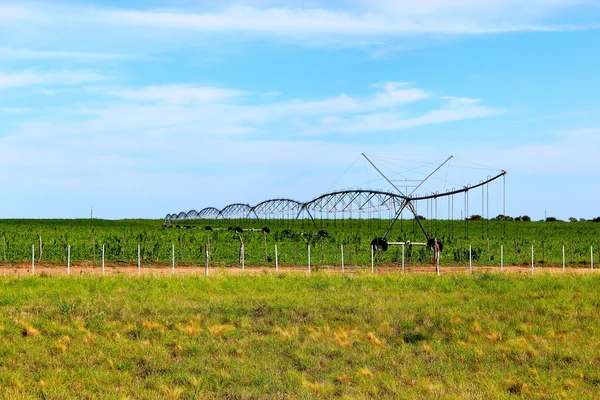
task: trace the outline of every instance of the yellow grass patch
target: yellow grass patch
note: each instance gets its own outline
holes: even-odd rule
[[[307,333],[308,337],[314,341],[322,340],[323,339],[330,338],[332,335],[332,331],[330,327],[328,326],[323,326],[321,327],[311,327],[307,328]]]
[[[211,335],[216,336],[221,336],[229,332],[231,332],[235,330],[235,326],[230,324],[218,324],[207,327],[207,329]]]
[[[298,328],[294,328],[289,330],[285,330],[279,327],[277,327],[272,331],[277,335],[279,335],[282,339],[287,340],[289,340],[298,335]]]
[[[161,385],[161,391],[167,399],[179,399],[184,393],[185,392],[183,388],[177,386],[173,387],[168,387],[163,385],[162,387]]]
[[[578,383],[576,380],[570,379],[566,379],[563,384],[564,388],[568,390],[573,389],[576,387],[577,387]]]
[[[41,336],[41,332],[37,329],[33,327],[29,326],[27,326],[22,329],[22,336],[25,337],[37,337]]]
[[[471,326],[470,331],[472,333],[477,335],[481,334],[483,330],[482,329],[480,325],[476,320]]]
[[[373,332],[369,332],[367,335],[367,338],[370,343],[375,346],[380,346],[384,345],[384,341],[383,340],[378,338]]]
[[[367,368],[360,368],[358,372],[358,374],[362,376],[367,378],[371,378],[373,375],[372,371],[371,371]]]
[[[71,338],[68,336],[61,336],[63,337],[59,338],[55,346],[55,349],[63,353],[66,352],[71,343]]]
[[[343,384],[347,384],[350,382],[350,378],[347,374],[343,373],[336,378],[336,381]]]
[[[326,389],[325,385],[320,383],[312,382],[309,381],[305,379],[303,379],[301,383],[302,387],[307,390],[311,391],[314,395],[321,396],[325,395]]]
[[[498,342],[502,340],[502,336],[501,333],[493,331],[491,331],[486,335],[487,339],[493,342]]]
[[[347,348],[351,347],[354,341],[353,337],[355,333],[355,330],[339,327],[335,329],[333,336],[333,340],[332,338],[333,343],[341,347]]]
[[[175,328],[179,331],[189,336],[197,336],[203,331],[198,320],[194,318],[192,318],[184,325],[176,325]]]
[[[160,323],[152,321],[145,321],[143,322],[142,323],[142,328],[146,330],[153,331],[164,331],[164,327]]]

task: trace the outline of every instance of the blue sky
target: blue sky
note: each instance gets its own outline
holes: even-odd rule
[[[600,3],[596,0],[509,0],[335,1],[301,0],[193,1],[189,0],[31,2],[0,0],[0,184],[3,190],[0,217],[87,217],[92,206],[96,216],[104,218],[159,218],[168,213],[238,202],[255,203],[274,196],[308,200],[331,188],[360,153],[413,155],[438,160],[449,154],[476,164],[508,170],[508,215],[591,218],[600,215],[600,77]],[[343,185],[356,187],[365,184],[388,190],[383,182],[371,183],[349,174]],[[475,183],[484,178],[475,170],[456,177],[453,183]],[[491,204],[500,213],[497,189]]]

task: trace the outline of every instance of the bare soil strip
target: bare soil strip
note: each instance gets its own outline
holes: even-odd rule
[[[162,265],[142,266],[138,272],[137,264],[117,263],[105,263],[105,275],[145,275],[166,276],[173,275],[171,265]],[[217,273],[235,274],[248,273],[252,274],[265,273],[276,273],[274,266],[248,266],[243,270],[238,266],[209,266],[209,275]],[[16,263],[9,265],[0,265],[0,275],[26,276],[32,274],[32,268],[31,263]],[[102,275],[102,267],[91,262],[83,262],[70,265],[70,275]],[[67,275],[67,266],[48,263],[36,264],[33,273],[37,275]],[[205,265],[175,266],[175,275],[205,275]],[[411,274],[435,274],[435,265],[406,265],[405,272]],[[440,274],[462,274],[469,273],[469,266],[440,266]],[[311,266],[311,272],[338,274],[342,273],[340,266]],[[401,273],[403,269],[399,266],[384,265],[375,267],[375,273],[380,274]],[[309,273],[308,266],[279,266],[279,273]],[[520,266],[504,266],[504,273],[511,273],[532,274],[531,267]],[[473,266],[473,273],[501,273],[500,266]],[[540,266],[535,268],[534,273],[542,273],[559,274],[563,273],[562,267],[544,267]],[[371,272],[371,267],[346,266],[344,273],[352,274],[361,273],[367,273]],[[573,267],[566,267],[566,273],[586,274],[595,272],[591,268]]]

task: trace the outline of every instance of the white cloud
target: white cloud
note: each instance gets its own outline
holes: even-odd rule
[[[68,86],[91,82],[101,81],[105,78],[101,75],[93,72],[81,71],[47,71],[25,70],[12,73],[4,73],[0,72],[0,89],[4,88],[22,86],[47,85]]]
[[[376,86],[378,90],[367,96],[352,96],[344,93],[334,97],[319,99],[296,99],[277,101],[259,94],[252,94],[241,90],[206,86],[184,85],[158,85],[136,89],[132,88],[93,88],[93,93],[121,97],[125,102],[106,108],[81,108],[79,112],[96,118],[92,127],[79,127],[78,130],[122,130],[153,129],[159,127],[168,127],[198,134],[236,134],[252,132],[257,130],[268,131],[267,126],[272,123],[281,122],[291,126],[294,122],[303,121],[309,122],[319,118],[335,116],[344,117],[356,114],[366,114],[380,112],[401,112],[400,108],[419,101],[431,100],[432,95],[425,90],[412,87],[408,84],[390,82]],[[286,128],[290,133],[294,133],[294,129]]]
[[[366,113],[381,110],[391,109],[404,105],[428,99],[432,95],[425,90],[412,87],[407,83],[391,82],[373,85],[380,89],[371,96],[359,97],[353,96],[343,93],[337,96],[320,100],[292,100],[269,104],[257,107],[249,107],[250,112],[255,115],[263,115],[275,118],[286,116],[328,116],[332,114],[343,114]]]
[[[335,133],[354,134],[398,131],[425,125],[435,124],[493,116],[504,112],[500,109],[479,105],[480,100],[468,99],[461,99],[460,103],[453,100],[444,104],[438,109],[432,110],[417,116],[408,117],[396,112],[361,114],[346,118],[330,117],[322,119],[323,124],[319,126],[311,126],[305,129],[304,135],[319,135]]]
[[[275,101],[257,104],[256,100],[265,101],[261,94],[250,94],[240,90],[188,85],[156,85],[137,89],[95,88],[93,93],[120,97],[122,102],[103,107],[74,108],[71,112],[52,119],[53,122],[27,122],[20,131],[14,131],[4,139],[14,142],[51,148],[61,148],[75,145],[95,149],[100,152],[128,152],[130,148],[143,152],[159,152],[175,143],[181,143],[175,147],[195,148],[203,141],[255,133],[254,137],[276,137],[287,140],[307,132],[316,134],[337,133],[361,134],[411,128],[416,126],[482,117],[493,114],[493,109],[467,101],[457,104],[435,97],[428,92],[405,83],[387,82],[375,85],[375,91],[369,95],[357,96],[346,94],[324,99]],[[426,101],[430,103],[439,103],[438,108],[418,114],[411,110],[411,103]]]
[[[73,51],[55,51],[41,50],[19,49],[4,47],[0,47],[0,59],[7,61],[38,60],[69,59],[73,59],[83,61],[120,60],[132,59],[134,57],[123,54],[83,52]]]
[[[356,36],[401,35],[432,33],[461,34],[473,34],[518,31],[553,30],[561,27],[536,25],[540,17],[582,2],[543,0],[534,3],[524,0],[494,1],[469,0],[439,1],[417,2],[364,2],[362,12],[352,10],[350,1],[344,11],[328,9],[323,2],[322,8],[288,7],[282,5],[265,8],[246,6],[233,6],[220,11],[200,13],[176,10],[151,10],[147,11],[127,10],[106,10],[104,17],[117,24],[202,32],[250,32],[261,34],[289,36],[344,35]],[[524,11],[515,14],[514,9]]]
[[[0,5],[0,45],[20,58],[77,58],[86,59],[115,57],[114,50],[121,54],[155,54],[178,47],[212,47],[216,50],[224,48],[215,41],[233,39],[238,41],[268,40],[284,40],[315,46],[356,46],[362,48],[397,48],[396,39],[404,38],[410,41],[418,36],[445,35],[472,35],[508,32],[551,31],[599,28],[579,23],[576,19],[561,25],[548,22],[565,11],[579,8],[594,13],[593,2],[581,0],[473,0],[383,1],[349,0],[333,4],[327,1],[301,2],[295,5],[284,1],[260,2],[219,2],[216,8],[200,10],[196,7],[161,9],[114,8],[49,1],[22,4],[14,1]]]
[[[108,91],[108,94],[129,100],[147,102],[161,102],[169,104],[184,104],[197,103],[220,102],[232,99],[248,93],[237,90],[212,87],[203,87],[192,85],[156,85],[147,87],[140,89],[120,89]]]

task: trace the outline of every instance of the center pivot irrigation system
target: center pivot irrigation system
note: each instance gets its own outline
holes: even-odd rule
[[[438,212],[438,202],[446,200],[448,208],[448,219],[454,220],[454,198],[463,194],[464,200],[465,222],[469,217],[469,192],[481,187],[482,205],[482,218],[486,213],[484,202],[487,194],[487,216],[489,220],[489,184],[503,178],[502,201],[503,212],[501,216],[506,216],[506,178],[507,172],[503,170],[473,185],[469,184],[457,189],[453,187],[442,192],[436,191],[422,195],[414,195],[423,185],[452,160],[453,156],[447,158],[421,179],[405,179],[398,181],[387,175],[368,157],[364,154],[360,154],[376,172],[392,187],[394,191],[364,189],[341,190],[323,194],[307,202],[300,202],[295,200],[282,198],[266,200],[254,206],[242,203],[233,203],[221,209],[208,207],[198,211],[194,210],[166,215],[165,224],[170,227],[172,221],[231,219],[260,219],[277,218],[287,220],[292,224],[299,219],[309,219],[317,228],[316,217],[338,220],[338,215],[342,215],[342,225],[344,215],[361,218],[366,212],[369,219],[376,218],[382,221],[382,212],[388,214],[389,223],[383,234],[371,241],[372,249],[386,252],[391,245],[419,245],[426,246],[437,254],[444,249],[441,240],[427,231],[418,212],[418,203],[427,202],[427,210],[437,220]],[[425,237],[425,242],[399,242],[387,241],[395,223],[400,219],[406,209],[411,214]],[[268,232],[268,228],[263,228],[263,233]]]

